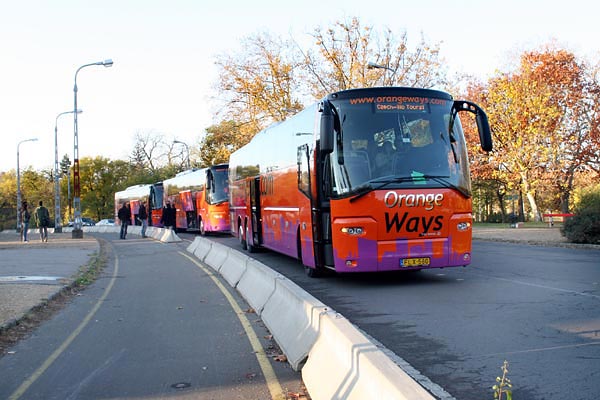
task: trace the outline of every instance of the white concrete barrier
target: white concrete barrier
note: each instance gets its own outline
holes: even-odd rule
[[[199,242],[199,237],[196,237],[188,246],[186,249],[187,252],[194,254],[195,251],[198,246]]]
[[[326,306],[288,279],[277,279],[275,290],[266,303],[261,314],[261,318],[283,351],[293,369],[297,371],[300,369],[316,339],[319,328],[319,314],[327,310]]]
[[[319,335],[310,352],[306,363],[302,369],[302,375],[308,391],[313,399],[334,399],[361,400],[365,399],[392,400],[412,399],[417,400],[434,400],[435,398],[419,385],[345,318],[334,312],[327,312],[320,315]]]
[[[168,229],[160,229],[163,231],[162,234],[159,239],[161,242],[168,243],[179,242],[183,240],[177,236],[174,230]]]
[[[194,255],[203,262],[208,254],[211,250],[213,242],[207,239],[206,239],[198,237],[194,240],[198,242],[198,244],[194,252]]]
[[[380,349],[346,319],[332,310],[286,278],[257,261],[240,252],[198,236],[192,245],[188,246],[188,251],[221,273],[232,286],[237,285],[237,289],[251,306],[257,311],[286,356],[293,370],[302,370],[303,379],[312,398],[316,400],[322,399],[433,400],[432,396],[409,376]]]
[[[237,285],[237,289],[256,312],[260,315],[266,303],[275,291],[276,283],[276,279],[285,279],[282,275],[274,271],[258,261],[253,259],[249,258],[247,262],[245,271]]]
[[[223,261],[219,271],[225,279],[232,287],[236,287],[241,278],[246,272],[246,265],[250,257],[239,251],[230,248],[228,249],[227,258]]]
[[[160,238],[162,235],[163,228],[153,227],[148,227],[147,232],[147,236],[149,236],[157,240],[160,240]]]
[[[210,250],[203,261],[215,270],[219,271],[223,263],[228,255],[229,248],[217,242],[213,242]]]

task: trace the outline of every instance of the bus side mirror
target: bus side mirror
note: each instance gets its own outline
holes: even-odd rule
[[[334,146],[334,116],[331,109],[331,104],[327,101],[323,101],[321,105],[320,134],[320,150],[325,153],[332,153]]]
[[[479,106],[474,103],[467,101],[459,100],[454,102],[453,108],[457,111],[466,111],[475,114],[476,122],[477,125],[481,148],[485,151],[488,152],[493,149],[493,145],[490,126],[486,115],[484,111]]]
[[[492,151],[493,147],[491,132],[488,120],[486,114],[480,109],[476,116],[476,122],[479,134],[481,146],[482,149],[487,152]]]

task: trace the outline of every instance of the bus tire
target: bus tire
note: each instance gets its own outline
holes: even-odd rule
[[[205,227],[202,218],[200,218],[199,223],[199,227],[200,235],[205,236],[206,234]]]
[[[247,248],[246,239],[245,241],[244,234],[244,230],[242,225],[241,222],[237,225],[239,226],[238,230],[239,240],[241,246],[243,250],[246,250]]]
[[[304,266],[305,272],[306,275],[311,278],[318,278],[323,276],[323,274],[320,268],[314,267],[316,268],[307,267],[309,266]]]
[[[246,244],[246,248],[249,253],[255,253],[257,249],[255,245],[250,244],[249,239],[250,235],[249,234],[247,226],[246,228],[246,233],[245,238]]]

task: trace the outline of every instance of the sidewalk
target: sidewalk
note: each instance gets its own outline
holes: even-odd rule
[[[519,243],[524,243],[532,245],[551,246],[571,248],[600,249],[600,245],[570,243],[566,238],[561,235],[559,227],[541,227],[509,228],[498,223],[499,227],[494,227],[486,226],[484,227],[474,226],[473,231],[473,240],[480,240]]]
[[[91,256],[99,252],[100,247],[96,239],[86,235],[83,239],[71,239],[71,233],[49,233],[48,242],[42,243],[37,232],[30,232],[28,243],[20,242],[17,232],[0,232],[0,329],[13,325],[34,307],[54,297],[64,288],[72,284],[80,267],[87,264]]]
[[[478,240],[506,241],[509,242],[523,242],[533,244],[548,244],[552,245],[568,243],[566,238],[562,236],[558,227],[548,228],[514,228],[500,227],[496,228],[488,227],[481,227],[475,226],[473,230],[473,239]]]

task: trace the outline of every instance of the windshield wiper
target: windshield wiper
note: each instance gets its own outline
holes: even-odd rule
[[[452,189],[457,191],[461,193],[465,198],[469,198],[470,197],[470,193],[463,188],[457,186],[447,180],[448,176],[436,176],[424,175],[423,178],[430,179],[440,184],[444,187]]]
[[[391,175],[370,180],[360,187],[361,192],[349,200],[351,203],[356,201],[365,195],[369,193],[383,188],[392,183],[412,182],[423,178],[420,174],[418,177],[411,176],[407,176],[395,177]],[[375,186],[371,185],[371,183],[381,183]]]

